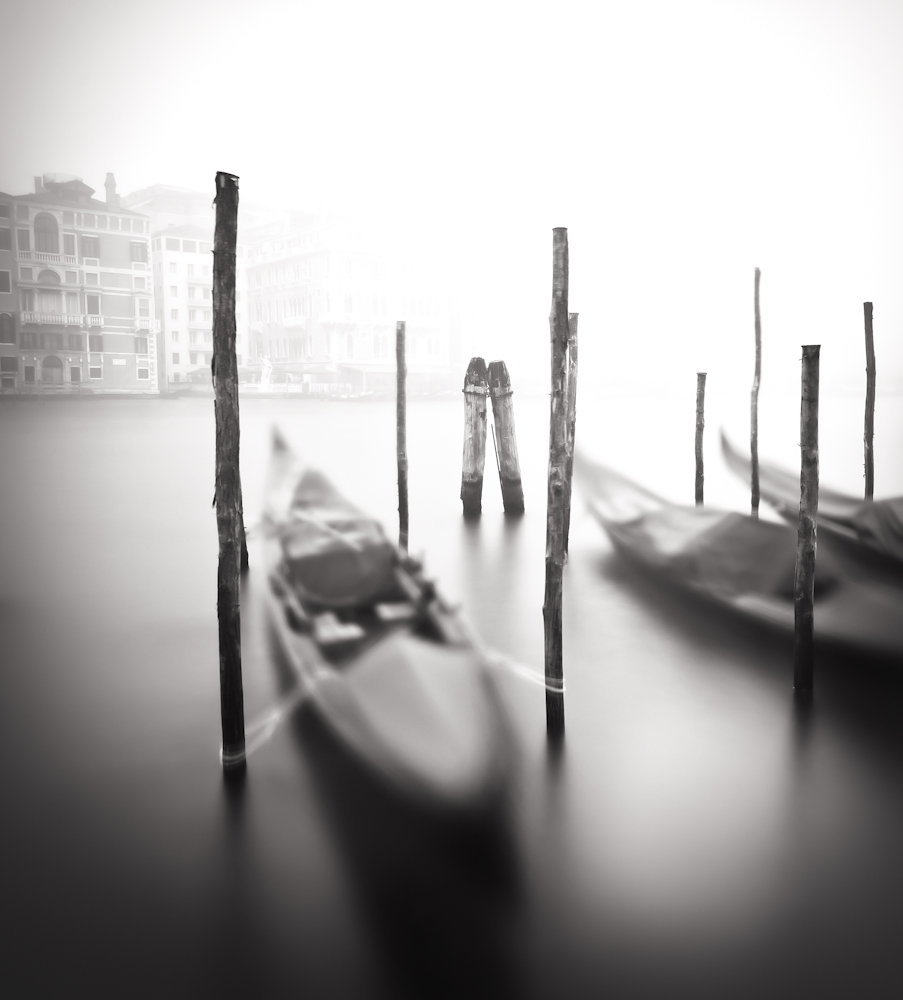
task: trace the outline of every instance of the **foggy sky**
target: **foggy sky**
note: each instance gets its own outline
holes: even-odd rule
[[[864,381],[861,302],[874,299],[879,391],[903,387],[903,135],[903,5],[896,2],[701,2],[486,4],[160,2],[138,5],[92,0],[77,4],[5,4],[6,86],[0,188],[15,194],[30,190],[34,173],[76,172],[100,191],[106,170],[114,171],[121,194],[158,182],[209,190],[218,168],[240,174],[242,198],[303,208],[327,207],[369,216],[389,235],[423,242],[461,296],[469,350],[507,359],[513,374],[546,370],[552,226],[568,226],[571,240],[571,308],[581,313],[582,384],[695,385],[695,371],[708,370],[710,392],[748,392],[752,369],[752,270],[763,267],[764,390],[798,387],[800,343],[821,343],[825,384],[858,391]]]

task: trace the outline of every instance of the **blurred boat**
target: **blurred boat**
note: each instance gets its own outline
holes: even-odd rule
[[[671,503],[617,473],[577,455],[574,472],[589,501],[590,509],[622,556],[654,576],[724,608],[786,632],[794,628],[793,588],[797,531],[788,525],[706,507],[690,507]],[[820,541],[817,553],[815,591],[816,637],[856,649],[894,656],[903,655],[903,583],[897,574],[874,572],[858,560]]]
[[[903,496],[876,501],[861,499],[820,486],[818,505],[818,530],[861,547],[863,556],[874,555],[903,565]],[[795,525],[798,521],[800,497],[800,475],[767,463],[759,463],[760,495],[787,521]],[[722,450],[728,465],[737,475],[749,482],[751,471],[751,460],[739,452],[722,431],[721,440]]]
[[[346,500],[318,471],[305,469],[280,436],[274,433],[263,527],[269,583],[268,594],[271,617],[280,644],[306,692],[308,700],[333,736],[372,774],[404,794],[439,809],[470,812],[490,806],[504,792],[511,756],[510,729],[488,667],[463,623],[424,577],[421,565],[388,541],[380,525]]]

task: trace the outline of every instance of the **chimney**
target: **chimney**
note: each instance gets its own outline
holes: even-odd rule
[[[38,194],[44,190],[43,185],[42,176],[34,176],[34,193]]]
[[[119,207],[119,196],[116,192],[116,183],[113,173],[108,172],[105,179],[106,201],[107,206],[111,208]]]

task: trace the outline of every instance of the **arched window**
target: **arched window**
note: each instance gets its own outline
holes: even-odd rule
[[[43,382],[51,384],[63,384],[63,365],[61,359],[55,356],[51,355],[44,358],[42,362],[42,378]]]
[[[34,225],[35,237],[35,251],[40,252],[59,254],[59,238],[57,221],[53,216],[47,213],[41,213],[36,216]]]
[[[61,284],[61,279],[58,273],[50,269],[44,269],[38,273],[38,282],[45,284],[52,284],[57,285]]]
[[[3,312],[0,316],[0,343],[11,344],[15,344],[15,335],[13,319],[11,315]]]

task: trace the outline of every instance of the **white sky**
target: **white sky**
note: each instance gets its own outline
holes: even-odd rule
[[[903,386],[903,2],[875,0],[565,3],[298,3],[45,1],[4,7],[6,84],[0,188],[17,194],[30,189],[33,173],[75,172],[101,192],[105,171],[114,170],[121,193],[158,182],[210,189],[217,168],[238,173],[244,199],[303,207],[327,206],[382,218],[387,232],[407,232],[443,249],[436,259],[460,290],[473,351],[508,360],[512,373],[546,371],[552,226],[566,225],[571,239],[571,308],[581,313],[581,384],[588,388],[612,381],[695,386],[695,371],[708,370],[710,391],[730,385],[748,394],[752,362],[752,270],[763,267],[764,388],[799,385],[799,344],[821,342],[826,385],[860,389],[863,367],[861,302],[874,299],[880,389]]]

